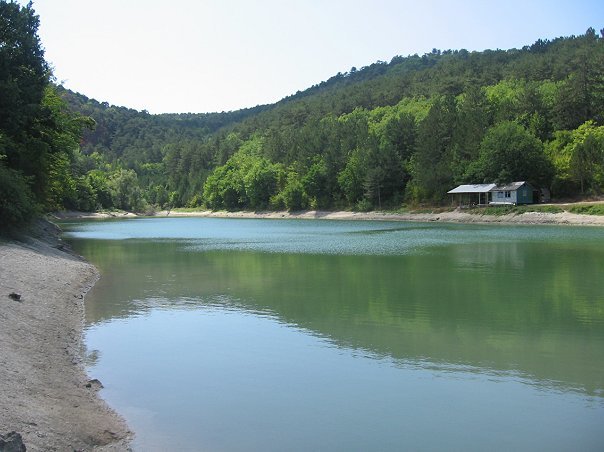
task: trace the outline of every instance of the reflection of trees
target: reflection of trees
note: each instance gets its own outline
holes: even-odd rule
[[[400,256],[344,256],[223,251],[187,252],[183,244],[167,242],[119,241],[86,241],[76,243],[78,251],[91,259],[106,276],[98,283],[87,306],[88,322],[97,322],[116,317],[125,317],[153,307],[153,299],[161,298],[174,302],[185,300],[212,300],[221,295],[237,300],[244,309],[273,313],[284,322],[300,326],[340,344],[407,361],[456,364],[494,371],[515,371],[544,382],[556,381],[598,395],[604,388],[602,372],[596,363],[604,363],[604,282],[599,275],[604,274],[604,261],[601,251],[587,248],[578,251],[571,245],[516,243],[470,244],[438,248],[427,254]]]

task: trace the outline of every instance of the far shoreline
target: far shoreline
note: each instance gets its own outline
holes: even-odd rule
[[[368,212],[311,210],[294,212],[286,211],[222,211],[200,210],[164,210],[146,214],[137,214],[130,212],[117,211],[113,212],[88,212],[66,211],[52,213],[52,218],[60,220],[79,219],[124,218],[149,217],[184,217],[219,218],[276,219],[312,219],[335,220],[392,221],[417,222],[437,222],[467,224],[498,224],[521,225],[563,225],[586,226],[604,226],[604,215],[579,214],[566,211],[554,213],[536,210],[519,213],[515,212],[498,215],[471,213],[458,208],[450,211],[421,213],[417,212],[395,212],[373,211]]]

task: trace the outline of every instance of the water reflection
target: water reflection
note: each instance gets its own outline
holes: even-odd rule
[[[149,220],[71,223],[73,246],[98,266],[104,275],[87,298],[87,339],[93,375],[104,382],[103,396],[123,415],[137,434],[134,450],[528,450],[602,450],[604,443],[604,282],[604,233],[601,229],[497,227],[374,222],[260,221],[189,219]]]
[[[356,256],[264,253],[240,251],[196,251],[188,241],[108,241],[89,240],[75,242],[78,250],[98,265],[107,276],[98,283],[87,306],[87,323],[94,324],[142,314],[157,309],[194,309],[214,306],[271,316],[286,324],[302,328],[339,346],[355,349],[367,356],[390,357],[402,363],[445,370],[451,366],[494,375],[516,373],[534,384],[557,386],[601,397],[604,386],[604,262],[602,248],[587,247],[578,253],[564,244],[523,242],[517,243],[480,243],[439,246],[418,254],[396,256],[366,255]]]

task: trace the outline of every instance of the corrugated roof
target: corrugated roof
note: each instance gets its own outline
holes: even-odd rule
[[[517,181],[519,182],[514,182],[504,185],[498,186],[494,183],[488,184],[468,184],[460,185],[446,193],[452,194],[459,193],[485,193],[491,191],[514,191],[519,189],[523,185],[528,183],[525,181]]]
[[[514,191],[519,189],[522,185],[526,184],[526,181],[520,181],[518,182],[513,182],[506,185],[498,186],[494,187],[492,191]]]
[[[446,193],[452,194],[459,193],[485,193],[491,190],[496,187],[496,184],[492,183],[490,184],[474,184],[460,185]]]

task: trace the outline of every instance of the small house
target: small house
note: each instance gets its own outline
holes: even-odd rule
[[[491,198],[490,205],[508,205],[531,204],[535,201],[533,196],[534,188],[527,182],[521,181],[519,182],[513,182],[505,185],[497,186],[491,189]]]
[[[502,185],[498,185],[494,183],[486,184],[467,184],[461,185],[447,192],[455,196],[458,206],[474,206],[530,204],[534,202],[534,189],[527,181],[521,181]]]

